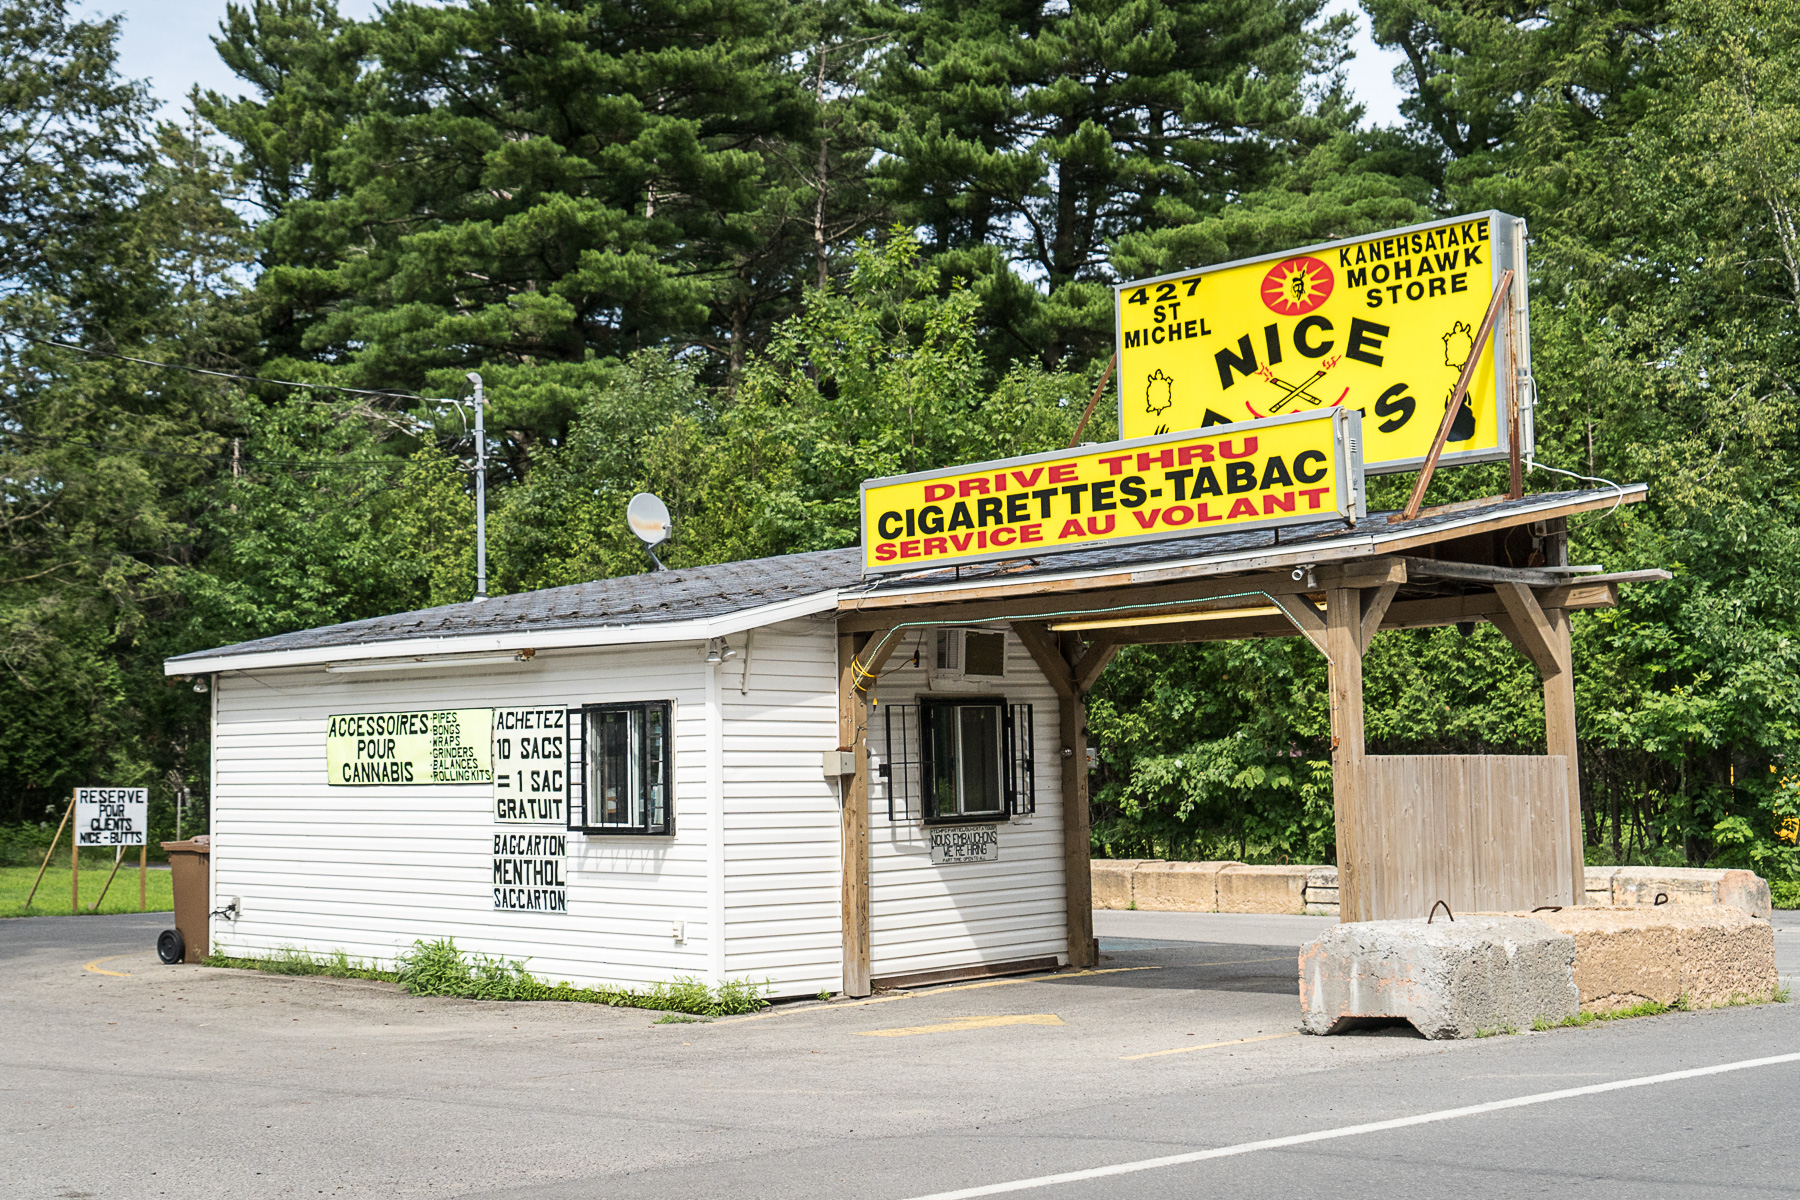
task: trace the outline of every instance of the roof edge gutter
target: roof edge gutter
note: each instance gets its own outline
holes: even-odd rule
[[[186,676],[283,668],[316,667],[342,663],[377,664],[384,660],[412,660],[443,656],[452,667],[456,656],[536,650],[572,649],[694,641],[727,636],[758,627],[836,610],[840,590],[832,589],[712,618],[627,625],[603,625],[547,629],[526,627],[497,634],[475,634],[231,654],[189,656],[164,660],[164,676]]]

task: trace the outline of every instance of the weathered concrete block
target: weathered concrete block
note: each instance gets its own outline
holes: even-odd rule
[[[1695,868],[1617,867],[1612,878],[1612,903],[1617,906],[1653,905],[1659,895],[1666,896],[1666,902],[1676,904],[1727,905],[1741,909],[1751,916],[1767,919],[1773,909],[1767,883],[1752,872],[1740,870],[1719,870]]]
[[[1224,868],[1241,864],[1217,861],[1201,862],[1149,862],[1141,864],[1133,874],[1133,895],[1140,910],[1203,912],[1218,911],[1217,877]]]
[[[1093,907],[1097,909],[1130,909],[1133,903],[1133,878],[1138,866],[1151,860],[1131,859],[1127,860],[1092,860],[1091,865]]]
[[[1724,870],[1716,888],[1717,904],[1738,908],[1751,917],[1767,921],[1772,917],[1772,897],[1767,881],[1750,870]]]
[[[1306,865],[1229,865],[1217,873],[1218,912],[1301,914],[1306,910],[1305,890],[1311,867]]]
[[[1340,905],[1337,867],[1329,865],[1314,866],[1309,869],[1305,891],[1305,911],[1307,915],[1340,915]]]
[[[1618,867],[1586,867],[1584,883],[1585,890],[1584,903],[1589,905],[1610,906],[1613,902],[1612,897],[1613,879],[1618,871]]]
[[[1302,949],[1299,965],[1303,1031],[1318,1034],[1338,1032],[1360,1018],[1405,1019],[1428,1039],[1466,1038],[1489,1029],[1528,1028],[1539,1018],[1560,1021],[1577,1013],[1580,997],[1574,977],[1575,939],[1538,921],[1514,916],[1470,916],[1427,924],[1424,920],[1358,922],[1339,925]]]
[[[1668,904],[1652,907],[1581,908],[1531,914],[1543,924],[1576,939],[1575,976],[1583,1010],[1601,1012],[1653,1002],[1672,1006],[1679,1001],[1696,1008],[1770,999],[1778,984],[1772,926],[1731,905]]]

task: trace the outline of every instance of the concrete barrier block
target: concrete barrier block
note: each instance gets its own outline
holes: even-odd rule
[[[1307,915],[1340,915],[1340,908],[1337,867],[1328,865],[1314,866],[1309,869],[1305,891],[1305,911]]]
[[[1679,1001],[1696,1008],[1770,999],[1778,984],[1772,926],[1730,905],[1670,904],[1656,906],[1567,909],[1531,914],[1551,929],[1571,935],[1576,941],[1575,976],[1583,1011],[1604,1012],[1650,1002],[1673,1006]]]
[[[1740,909],[1752,917],[1767,921],[1772,917],[1772,898],[1768,882],[1750,870],[1724,870],[1717,886],[1717,904]]]
[[[1612,882],[1612,901],[1615,906],[1653,905],[1659,895],[1666,896],[1666,903],[1710,905],[1724,904],[1742,909],[1749,915],[1766,919],[1772,910],[1766,881],[1748,871],[1693,868],[1616,867]]]
[[[1615,867],[1586,867],[1584,883],[1585,888],[1584,903],[1589,905],[1610,906],[1613,902],[1612,897],[1613,879],[1619,869]]]
[[[1218,912],[1301,914],[1306,910],[1305,892],[1311,867],[1306,865],[1230,865],[1217,873]]]
[[[1092,906],[1097,909],[1130,909],[1133,904],[1133,878],[1138,867],[1145,863],[1161,860],[1095,860],[1091,862],[1092,889]]]
[[[1427,924],[1424,920],[1358,922],[1339,925],[1302,949],[1299,965],[1303,1031],[1316,1034],[1337,1033],[1370,1019],[1404,1019],[1429,1039],[1468,1038],[1486,1030],[1530,1028],[1539,1017],[1558,1022],[1578,1012],[1580,997],[1574,978],[1575,938],[1529,918],[1509,916],[1470,916]]]
[[[1141,864],[1133,874],[1133,895],[1139,910],[1199,912],[1218,912],[1217,877],[1224,868],[1242,864],[1214,861],[1202,862],[1150,862]]]

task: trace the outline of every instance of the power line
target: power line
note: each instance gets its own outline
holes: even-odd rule
[[[13,330],[10,335],[33,343],[95,356],[188,373],[255,383],[313,390],[338,392],[357,395],[432,403],[431,398],[409,393],[355,388],[339,385],[283,380],[196,367],[178,363],[170,363],[43,338]]]
[[[60,437],[55,435],[36,434],[21,430],[0,430],[0,441],[15,438],[86,448],[101,453],[133,453],[165,457],[198,459],[216,462],[230,462],[231,455],[105,444],[84,439]],[[287,460],[241,457],[237,461],[245,467],[320,469],[383,469],[410,465],[409,459],[351,461],[335,460]]]

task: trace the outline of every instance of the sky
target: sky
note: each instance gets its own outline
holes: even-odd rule
[[[155,95],[164,102],[164,116],[178,117],[188,90],[195,84],[231,95],[240,83],[221,62],[210,41],[225,11],[225,0],[88,0],[77,7],[88,17],[118,12],[125,16],[120,48],[121,70],[127,77],[149,79]],[[1378,49],[1368,37],[1367,20],[1350,0],[1329,0],[1328,12],[1351,11],[1360,17],[1355,58],[1347,68],[1352,90],[1365,105],[1367,124],[1390,124],[1397,121],[1400,92],[1391,78],[1391,69],[1402,60],[1400,54]],[[374,13],[377,0],[339,0],[338,9],[347,17],[366,18]]]

